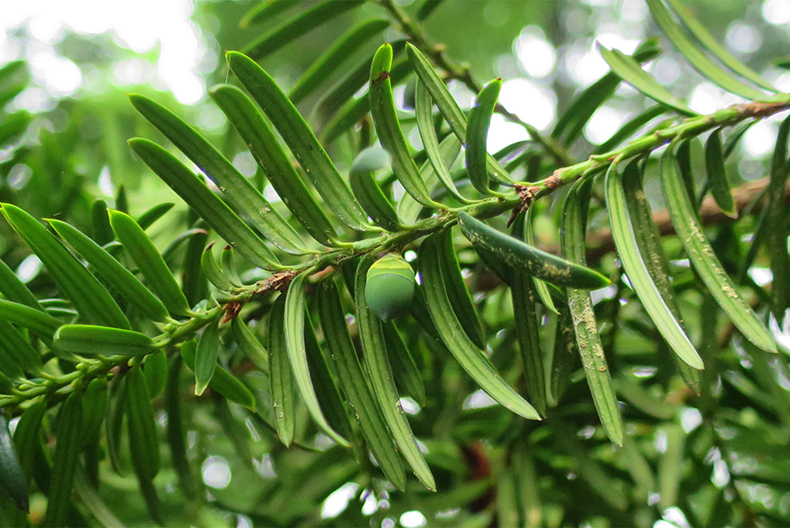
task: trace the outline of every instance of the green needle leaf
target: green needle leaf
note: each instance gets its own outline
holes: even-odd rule
[[[306,294],[303,286],[308,273],[302,273],[294,278],[290,284],[286,294],[284,313],[284,319],[287,354],[292,368],[298,391],[311,416],[321,430],[340,445],[344,447],[350,447],[349,442],[336,433],[329,424],[323,414],[310,376],[305,345],[305,324]]]
[[[375,224],[391,232],[395,232],[401,229],[397,215],[391,203],[381,189],[373,174],[375,171],[390,167],[390,157],[385,150],[376,147],[369,147],[358,154],[353,163],[349,175],[351,188],[356,198]]]
[[[497,79],[485,85],[478,95],[470,114],[465,142],[466,152],[466,167],[473,186],[481,193],[485,195],[498,194],[491,191],[488,172],[486,164],[487,154],[486,150],[488,131],[492,114],[495,109],[502,83],[502,79]]]
[[[264,58],[287,44],[322,25],[345,12],[355,8],[362,4],[364,0],[348,0],[340,2],[332,0],[326,0],[306,11],[286,21],[279,26],[243,48],[243,52],[257,60]],[[244,26],[256,23],[264,17],[268,18],[273,9],[278,13],[287,9],[288,6],[273,6],[256,14],[250,13],[244,20]],[[286,0],[280,4],[289,4]]]
[[[706,142],[705,153],[706,167],[711,194],[724,214],[732,218],[737,218],[738,214],[735,205],[726,172],[719,129],[713,131]]]
[[[442,206],[432,200],[424,182],[420,176],[420,172],[411,156],[397,116],[392,91],[391,81],[389,77],[392,64],[393,51],[391,44],[384,44],[377,50],[371,65],[369,98],[370,96],[371,112],[377,133],[382,146],[392,155],[392,166],[396,176],[410,195],[419,202],[428,207],[438,207]]]
[[[110,223],[119,240],[142,274],[147,282],[171,313],[179,315],[187,315],[191,313],[186,298],[161,255],[141,227],[129,216],[119,211],[110,210]]]
[[[0,319],[33,331],[41,337],[50,341],[61,324],[58,320],[47,313],[18,303],[0,299]]]
[[[704,368],[703,361],[663,299],[649,272],[641,255],[625,200],[625,195],[617,168],[617,163],[613,163],[607,172],[605,185],[606,191],[606,203],[613,239],[624,269],[633,288],[656,327],[675,353],[689,365],[700,370]]]
[[[294,382],[287,350],[287,339],[285,333],[285,295],[280,295],[273,304],[269,316],[269,339],[268,348],[270,355],[269,361],[270,369],[270,396],[274,413],[274,417],[277,433],[282,443],[288,447],[292,441],[295,433],[295,411],[296,403],[294,395]]]
[[[129,144],[138,156],[169,186],[188,204],[224,239],[255,265],[268,269],[279,268],[278,260],[259,237],[218,197],[193,173],[171,154],[155,143],[141,138],[129,139]]]
[[[710,60],[700,48],[685,35],[681,27],[672,19],[671,15],[661,0],[646,0],[654,18],[669,39],[699,73],[727,91],[748,99],[764,99],[766,95],[742,83],[730,75]],[[708,43],[713,40],[709,38]]]
[[[238,404],[254,412],[256,409],[255,397],[245,384],[221,366],[217,364],[208,384],[210,388],[223,396],[228,400]],[[181,350],[181,356],[186,364],[191,370],[195,371],[195,367],[197,355],[197,350],[201,345],[193,340],[182,345]]]
[[[126,317],[109,293],[83,265],[73,257],[69,251],[34,218],[21,209],[11,204],[2,204],[2,211],[11,226],[25,241],[41,260],[65,296],[70,299],[83,319],[93,324],[129,329],[130,325]]]
[[[406,47],[409,58],[416,74],[425,86],[455,135],[460,142],[465,142],[467,133],[467,122],[466,117],[444,83],[426,57],[413,45],[407,42]],[[492,156],[488,155],[487,159],[488,171],[494,175],[498,180],[513,181],[506,170],[502,168]]]
[[[269,353],[263,346],[258,339],[240,317],[235,317],[231,323],[231,328],[233,339],[242,351],[262,372],[269,372]]]
[[[310,180],[331,210],[348,226],[354,229],[363,231],[371,229],[366,214],[353,198],[353,194],[324,149],[318,141],[310,128],[298,111],[269,75],[251,59],[237,52],[228,52],[227,59],[230,67],[236,76],[270,120],[292,152]],[[340,2],[345,5],[353,2]]]
[[[53,464],[45,519],[44,524],[48,526],[66,526],[69,510],[72,503],[72,491],[75,473],[78,465],[81,448],[83,411],[82,404],[82,395],[78,392],[72,392],[63,405],[59,414],[57,433],[57,442]]]
[[[456,187],[444,160],[434,125],[432,109],[433,101],[429,92],[422,81],[418,80],[416,84],[415,99],[415,109],[418,128],[426,154],[439,180],[451,196],[464,205],[474,202],[462,196]]]
[[[288,208],[316,241],[324,245],[335,245],[337,236],[335,229],[299,175],[258,108],[252,100],[238,88],[227,85],[221,85],[210,92],[211,96],[242,137],[269,181]]]
[[[611,281],[599,273],[593,270],[534,248],[515,238],[499,232],[464,212],[459,212],[458,217],[459,224],[465,237],[471,241],[473,245],[481,247],[493,254],[503,262],[532,276],[560,286],[588,289],[595,289],[610,285]]]
[[[111,255],[87,236],[72,226],[58,220],[51,219],[47,220],[56,232],[102,276],[104,280],[111,284],[122,296],[140,310],[142,314],[155,321],[164,321],[168,316],[167,307],[156,297],[128,270]]]
[[[597,49],[614,73],[624,81],[655,101],[671,108],[684,115],[691,116],[697,115],[684,103],[659,84],[653,77],[642,69],[639,63],[632,58],[615,49],[610,50],[596,42]]]
[[[195,364],[194,369],[196,383],[195,390],[195,394],[200,397],[211,381],[216,369],[220,343],[219,328],[219,318],[215,318],[204,330],[198,341],[195,357]]]
[[[357,269],[355,281],[356,319],[362,344],[363,354],[373,391],[385,420],[389,427],[396,444],[420,481],[431,491],[436,491],[435,480],[416,443],[410,424],[402,410],[387,354],[386,346],[380,320],[370,310],[364,301],[367,271],[378,258],[373,254],[364,258]]]
[[[308,70],[303,73],[290,92],[289,98],[295,105],[316,91],[321,84],[335,72],[339,70],[342,64],[352,56],[354,52],[383,31],[390,25],[389,21],[382,19],[373,19],[361,23],[350,29],[346,34],[336,39],[334,44],[320,57],[314,61]]]
[[[107,327],[88,325],[64,325],[59,328],[55,335],[53,345],[60,350],[87,356],[98,355],[108,356],[112,355],[139,356],[148,354],[156,350],[154,343],[147,335],[138,332]]]
[[[264,236],[287,253],[302,254],[306,251],[299,235],[271,206],[258,190],[209,142],[199,133],[170,111],[152,100],[143,96],[132,94],[130,100],[137,110],[169,139],[217,185],[233,209],[259,229]]]
[[[676,159],[671,149],[667,149],[660,159],[659,169],[662,192],[674,226],[689,258],[713,297],[735,325],[749,341],[765,351],[777,352],[776,345],[770,333],[748,304],[738,293],[734,285],[716,257],[697,219],[696,214],[683,184]]]
[[[618,445],[622,445],[624,436],[622,419],[612,384],[611,377],[598,331],[592,300],[588,291],[568,287],[568,302],[573,322],[578,348],[588,383],[598,415],[610,440]],[[565,197],[563,212],[561,245],[564,257],[581,264],[585,262],[585,220],[577,183]]]
[[[19,509],[25,512],[29,512],[29,496],[27,484],[27,478],[21,467],[12,438],[9,431],[7,422],[4,413],[0,412],[0,487],[4,490]]]
[[[495,400],[513,412],[527,419],[540,420],[539,416],[535,409],[507,384],[495,370],[482,351],[478,349],[467,335],[455,314],[446,292],[442,271],[440,252],[440,240],[434,235],[424,240],[420,248],[420,260],[422,279],[422,286],[430,315],[441,339],[465,371]]]
[[[404,469],[389,432],[371,392],[367,376],[363,371],[348,330],[338,290],[330,275],[320,283],[317,296],[317,305],[319,317],[325,336],[325,345],[330,352],[327,365],[335,376],[360,426],[361,431],[384,474],[397,489],[405,490],[406,480]]]
[[[138,477],[150,480],[154,478],[159,470],[159,443],[154,419],[154,415],[145,378],[139,366],[135,366],[127,373],[126,390],[126,411],[129,430],[130,450],[135,471]]]
[[[533,281],[538,295],[544,306],[550,311],[556,314],[560,314],[555,306],[547,285],[544,281],[533,277]],[[527,244],[534,247],[534,234],[532,218],[533,219],[534,208],[530,207],[527,211],[524,220],[522,240]]]

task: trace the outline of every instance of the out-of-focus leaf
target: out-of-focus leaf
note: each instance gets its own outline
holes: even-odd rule
[[[27,484],[27,478],[18,459],[14,443],[11,437],[4,412],[0,412],[0,485],[18,508],[25,512],[29,512],[29,496]]]
[[[165,410],[167,414],[167,438],[170,451],[170,458],[178,477],[180,488],[188,499],[193,500],[197,498],[197,488],[187,456],[186,442],[181,405],[181,396],[180,385],[182,357],[178,354],[174,354],[170,361],[165,392]],[[195,348],[196,344],[193,339],[191,347]]]
[[[616,49],[608,49],[597,42],[596,46],[599,52],[615,74],[648,97],[685,115],[692,116],[697,115],[688,106],[658,83],[653,77],[642,69],[638,62]]]
[[[660,461],[658,477],[659,481],[660,508],[663,510],[672,506],[676,506],[680,489],[681,477],[681,466],[684,456],[685,434],[680,425],[671,424],[664,427],[663,430],[666,440],[666,450],[663,454]]]
[[[39,311],[44,312],[44,308],[39,303],[37,299],[24,283],[19,279],[6,263],[0,260],[0,291],[7,300],[24,305]]]
[[[136,220],[137,224],[146,231],[149,227],[173,208],[175,204],[171,202],[165,202],[152,207],[140,215]]]
[[[4,356],[2,360],[4,362],[9,361],[26,372],[37,375],[41,373],[43,366],[40,355],[28,342],[19,331],[6,321],[0,321],[0,353]],[[4,369],[2,370],[8,375],[14,375]]]
[[[390,25],[389,21],[382,19],[374,19],[362,22],[349,30],[341,37],[337,38],[332,46],[316,60],[312,64],[308,70],[304,72],[294,86],[289,95],[291,101],[296,104],[316,91],[320,85],[350,57],[355,51],[382,32]]]
[[[292,8],[299,6],[299,3],[288,0],[266,0],[260,2],[243,15],[238,23],[240,27],[245,28],[265,22]]]
[[[671,15],[661,0],[646,0],[653,16],[668,38],[698,72],[711,81],[727,91],[748,99],[758,99],[765,98],[764,94],[747,86],[729,74],[709,59],[702,49],[687,37],[680,26],[673,20]],[[708,47],[709,51],[715,51],[708,46],[713,39],[702,40]],[[727,58],[717,57],[725,62]],[[700,34],[695,35],[700,39]]]
[[[351,0],[340,2],[325,0],[282,24],[246,46],[241,50],[255,60],[259,60],[278,50],[282,47],[347,11],[355,8],[362,4],[364,0]],[[278,13],[287,9],[272,6],[262,13],[261,12],[244,19],[244,26],[256,23],[274,8]]]
[[[82,423],[83,418],[82,395],[78,392],[72,392],[63,404],[59,413],[57,432],[57,442],[52,470],[45,522],[46,526],[66,526],[70,504],[74,478],[78,464],[81,447]]]

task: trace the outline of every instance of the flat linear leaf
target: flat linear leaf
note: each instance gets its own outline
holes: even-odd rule
[[[407,42],[406,47],[408,55],[415,72],[428,90],[458,140],[462,142],[466,141],[466,133],[467,121],[465,116],[445,85],[426,57],[414,46]],[[487,163],[489,172],[494,174],[499,180],[512,181],[510,176],[491,155],[487,155]]]
[[[490,396],[511,411],[527,419],[540,420],[536,410],[502,379],[484,355],[469,338],[455,315],[446,293],[442,273],[439,254],[439,241],[431,236],[422,242],[420,249],[420,259],[423,289],[430,316],[443,342],[462,367],[475,381]]]
[[[765,351],[776,352],[776,345],[770,333],[745,300],[740,296],[731,280],[720,264],[703,232],[681,179],[676,159],[672,150],[668,149],[661,157],[659,167],[662,192],[673,224],[684,247],[692,263],[718,304],[747,339]]]
[[[649,272],[641,255],[625,200],[625,195],[617,168],[617,163],[613,163],[607,172],[605,185],[606,191],[606,205],[615,246],[630,283],[656,327],[675,353],[689,365],[698,369],[704,369],[703,361],[663,299]]]
[[[59,414],[57,433],[57,442],[52,469],[52,474],[48,496],[47,509],[44,524],[48,526],[66,526],[69,509],[72,502],[71,496],[75,473],[77,469],[81,449],[82,421],[83,417],[82,396],[80,392],[72,392],[61,407]]]
[[[334,245],[337,237],[334,227],[310,192],[283,150],[260,111],[252,100],[238,88],[227,85],[222,85],[211,90],[210,95],[240,134],[271,184],[287,207],[315,240],[324,245]]]
[[[377,147],[369,147],[359,153],[352,163],[349,178],[352,191],[360,204],[376,225],[391,232],[395,232],[401,229],[397,214],[388,198],[384,193],[373,175],[375,171],[390,167],[390,157],[386,151]]]
[[[179,487],[190,501],[197,499],[197,486],[187,457],[186,436],[182,414],[181,392],[180,388],[182,357],[175,353],[170,360],[164,399],[164,404],[167,415],[167,437],[170,453],[170,459],[178,477]],[[182,344],[182,350],[186,344]],[[193,339],[192,344],[196,346]]]
[[[543,281],[533,277],[532,279],[534,283],[537,294],[544,306],[550,311],[558,315],[559,313],[549,292],[547,284]],[[534,232],[533,225],[534,207],[530,207],[527,211],[524,219],[524,223],[522,239],[525,243],[531,246],[534,246]]]
[[[44,313],[44,309],[33,294],[8,266],[4,261],[0,260],[0,292],[8,301],[12,301],[30,307]]]
[[[391,81],[389,77],[393,56],[392,45],[384,44],[377,51],[371,64],[369,97],[370,97],[371,112],[379,140],[392,157],[392,165],[394,173],[405,189],[415,200],[429,207],[436,207],[440,205],[432,201],[418,169],[410,153],[397,116],[392,91]]]
[[[188,204],[224,239],[255,265],[268,269],[279,268],[277,259],[260,238],[218,197],[193,173],[171,154],[155,143],[141,138],[129,139],[129,144],[138,156],[170,187]]]
[[[8,322],[28,329],[34,332],[44,339],[51,340],[61,323],[55,318],[44,311],[40,311],[25,305],[3,299],[0,299],[0,319]]]
[[[200,397],[211,381],[216,369],[220,344],[219,327],[219,319],[217,318],[210,323],[206,327],[198,342],[195,355],[194,370],[196,383],[195,388],[195,394]]]
[[[627,165],[622,178],[623,189],[631,223],[638,247],[651,278],[665,303],[677,321],[683,327],[682,315],[672,287],[669,266],[660,239],[660,234],[652,215],[652,210],[643,189],[641,179],[642,175],[638,165],[639,160],[634,160]],[[683,362],[676,354],[672,356],[685,383],[697,394],[701,394],[701,378],[700,371]]]
[[[632,58],[615,49],[610,50],[596,42],[596,48],[615,74],[648,97],[659,103],[674,109],[683,115],[692,116],[697,115],[688,106],[663,87]]]
[[[357,230],[370,230],[370,225],[365,214],[354,199],[350,189],[304,119],[268,73],[249,58],[237,52],[229,52],[226,57],[233,72],[255,101],[269,118],[317,190],[331,210],[348,226]],[[345,4],[352,2],[341,2]]]
[[[732,218],[737,218],[738,214],[735,205],[726,172],[720,134],[720,128],[712,132],[707,141],[705,147],[705,156],[709,187],[712,195],[724,214]]]
[[[543,363],[543,354],[540,342],[540,331],[536,306],[537,296],[537,290],[533,282],[533,278],[524,272],[514,270],[511,291],[513,307],[513,314],[518,345],[527,384],[527,391],[533,405],[542,416],[546,416],[547,399],[546,375]],[[513,234],[523,239],[526,227],[526,221],[525,214],[520,214],[516,219],[513,225]]]
[[[491,252],[505,263],[535,277],[557,285],[585,289],[595,289],[610,285],[611,281],[599,273],[583,266],[539,250],[515,238],[502,233],[488,226],[482,222],[461,211],[458,215],[459,225],[465,237],[471,241],[473,245],[482,247]]]
[[[150,287],[157,295],[170,312],[179,315],[187,315],[191,314],[186,298],[161,255],[140,226],[129,216],[119,211],[109,211],[111,226],[126,252],[132,259]]]
[[[324,142],[329,143],[335,140],[358,123],[362,122],[370,112],[371,106],[369,92],[365,92],[355,99],[349,98],[345,104],[333,114],[333,116],[327,123],[321,133],[321,137]],[[412,70],[410,63],[405,58],[394,62],[389,73],[391,85],[395,85],[405,79],[411,74]],[[369,76],[370,66],[365,73],[365,81]]]
[[[592,301],[588,291],[568,288],[568,301],[582,363],[597,412],[608,437],[617,445],[622,445],[624,436],[622,419],[612,384],[611,377],[598,331]],[[570,260],[583,264],[585,260],[585,216],[578,190],[580,184],[578,182],[565,197],[562,219],[561,243],[563,255]],[[586,181],[580,185],[589,185]]]
[[[722,69],[710,60],[701,49],[684,34],[682,29],[672,18],[670,13],[660,0],[646,0],[653,16],[668,38],[698,72],[714,83],[727,91],[748,99],[758,99],[765,98],[765,94],[742,83]]]
[[[451,229],[446,229],[436,236],[445,288],[449,300],[459,321],[474,344],[481,349],[485,349],[486,338],[480,318],[475,308],[472,297],[464,282],[459,262],[454,249]]]
[[[294,7],[299,7],[298,3],[291,0],[267,0],[259,2],[242,16],[239,22],[239,27],[244,28],[259,24],[264,23]]]
[[[268,342],[270,373],[270,383],[269,388],[276,429],[281,442],[288,447],[293,440],[295,432],[295,412],[296,402],[294,396],[293,377],[287,351],[287,345],[285,331],[285,295],[280,295],[272,305],[269,317]]]
[[[4,355],[3,361],[10,360],[16,365],[26,372],[40,376],[43,366],[40,354],[30,345],[27,339],[15,328],[10,324],[4,321],[0,321],[0,354]]]
[[[469,118],[465,143],[466,153],[466,167],[473,186],[481,193],[485,195],[496,194],[491,191],[486,161],[487,157],[487,138],[491,118],[497,102],[503,79],[496,79],[483,87],[477,97]]]
[[[153,341],[146,335],[135,331],[91,325],[64,325],[59,328],[53,341],[54,346],[61,350],[87,356],[96,355],[112,355],[137,356],[149,354],[156,349]]]
[[[228,400],[238,404],[254,412],[256,409],[255,397],[245,384],[228,371],[218,364],[215,367],[208,385],[210,388],[220,394]],[[181,348],[181,356],[184,360],[185,364],[194,372],[197,358],[197,349],[200,345],[193,340],[183,344]]]
[[[217,288],[222,291],[232,291],[235,289],[222,270],[216,260],[213,253],[213,247],[214,243],[212,242],[206,247],[201,255],[201,268],[208,281]]]
[[[86,235],[72,226],[58,220],[50,219],[47,220],[56,232],[101,275],[106,282],[111,285],[128,301],[136,307],[144,315],[155,321],[164,321],[168,316],[167,308],[128,270],[111,255]]]
[[[426,154],[439,180],[451,196],[463,204],[474,203],[460,194],[445,163],[435,129],[432,111],[433,101],[429,92],[422,81],[418,80],[415,89],[415,109],[418,128]]]
[[[549,392],[551,400],[550,407],[556,407],[564,394],[570,382],[570,376],[580,355],[577,351],[577,345],[575,335],[575,329],[572,316],[569,307],[565,306],[560,310],[556,325],[553,353],[549,376]]]
[[[298,391],[311,416],[321,430],[341,446],[346,447],[350,446],[349,442],[332,429],[323,414],[310,376],[305,345],[305,323],[306,295],[304,283],[308,273],[303,273],[294,277],[286,293],[284,313],[284,328],[287,352]]]
[[[242,352],[255,364],[257,368],[264,372],[268,372],[269,368],[269,354],[241,317],[236,317],[231,322],[231,329],[234,340]]]
[[[257,227],[266,238],[286,252],[294,254],[302,254],[306,251],[298,234],[271,206],[258,190],[209,142],[199,133],[169,110],[150,99],[140,95],[133,94],[129,96],[132,103],[141,114],[167,137],[217,185],[232,207]]]
[[[394,448],[392,439],[372,394],[367,375],[363,371],[347,328],[338,290],[330,275],[320,283],[317,296],[317,305],[319,317],[325,336],[325,342],[331,361],[327,361],[327,365],[334,373],[340,387],[359,424],[368,445],[384,474],[397,489],[404,490],[406,483],[405,472],[398,453]]]
[[[787,208],[784,191],[790,172],[790,160],[788,156],[788,136],[790,136],[790,118],[786,118],[780,125],[772,158],[768,191],[769,201],[766,210],[768,215],[763,223],[768,231],[768,245],[771,257],[771,270],[773,274],[773,312],[777,317],[784,316],[785,309],[790,308],[790,257],[787,250],[788,229],[787,225]],[[755,238],[754,245],[758,247],[758,236],[760,230],[755,229]]]
[[[354,52],[383,31],[390,25],[389,21],[382,19],[375,19],[362,22],[351,29],[342,36],[337,38],[332,46],[316,60],[312,64],[308,70],[304,72],[294,86],[289,95],[291,101],[296,104],[314,92],[333,73],[339,70],[341,66]]]
[[[378,399],[379,407],[398,447],[420,481],[431,491],[436,491],[435,480],[417,445],[411,428],[405,414],[403,413],[387,355],[387,351],[380,320],[374,315],[363,301],[365,297],[366,276],[369,268],[378,257],[373,254],[364,258],[357,269],[355,281],[356,319],[362,344],[363,355],[375,397]]]
[[[35,219],[20,208],[10,204],[2,204],[3,214],[16,232],[21,236],[41,260],[65,296],[73,302],[81,317],[90,323],[129,329],[130,325],[125,316],[109,293],[82,264],[73,257],[64,246]]]
[[[0,486],[3,490],[19,509],[25,512],[29,512],[29,494],[27,484],[27,478],[18,459],[15,447],[9,431],[7,421],[4,413],[0,411]]]
[[[285,22],[246,46],[242,51],[253,58],[259,60],[278,50],[289,43],[347,11],[355,8],[362,4],[364,0],[350,0],[339,2],[332,0],[326,0],[306,11]],[[245,19],[245,25],[255,23],[268,13],[265,12],[261,14],[251,15]],[[284,11],[286,8],[281,9],[277,5],[276,12]]]
[[[563,143],[568,145],[574,142],[581,134],[588,121],[601,105],[613,95],[621,80],[618,76],[611,72],[606,74],[578,95],[558,120],[551,134],[552,138],[558,139],[564,134]],[[631,56],[635,60],[640,64],[653,58],[661,52],[657,39],[651,38],[641,43]]]
[[[381,324],[383,330],[389,357],[396,383],[403,391],[414,399],[419,405],[424,406],[426,401],[426,392],[421,372],[414,360],[410,351],[404,342],[401,333],[396,327],[393,321]]]

